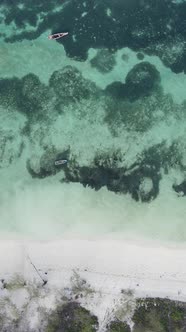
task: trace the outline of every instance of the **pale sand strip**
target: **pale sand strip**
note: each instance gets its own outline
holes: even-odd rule
[[[30,262],[28,256],[44,277],[47,271],[48,285],[62,288],[70,285],[70,278],[75,270],[84,278],[98,291],[109,294],[117,294],[123,289],[134,289],[136,296],[154,296],[167,297],[186,301],[186,250],[182,248],[148,247],[120,241],[104,240],[86,241],[88,240],[76,240],[66,240],[46,242],[26,242],[12,241],[1,241],[0,248],[0,273],[1,277],[9,276],[14,273],[21,273],[25,276],[26,280],[33,280],[38,278],[37,274]]]

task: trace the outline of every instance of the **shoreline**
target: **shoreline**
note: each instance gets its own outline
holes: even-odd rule
[[[186,301],[186,249],[181,249],[140,245],[122,241],[104,240],[74,240],[64,239],[59,241],[42,242],[28,241],[1,241],[0,248],[0,272],[1,278],[10,278],[15,274],[21,274],[26,281],[33,282],[39,278],[30,261],[36,266],[43,278],[47,278],[48,287],[61,288],[69,287],[73,273],[76,272],[84,279],[98,292],[114,294],[120,294],[122,289],[134,291],[134,297],[155,297],[168,298],[173,300]]]

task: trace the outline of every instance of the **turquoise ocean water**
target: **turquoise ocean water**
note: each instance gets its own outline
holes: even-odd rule
[[[35,238],[72,237],[115,237],[131,239],[143,238],[184,243],[186,238],[185,205],[186,185],[186,98],[185,94],[186,78],[186,5],[185,1],[160,0],[156,1],[109,1],[75,1],[32,1],[26,0],[4,1],[0,0],[0,197],[0,230],[3,237],[20,236]],[[50,33],[69,32],[68,36],[56,41],[47,38]],[[56,166],[55,162],[62,159],[68,160],[66,164]]]

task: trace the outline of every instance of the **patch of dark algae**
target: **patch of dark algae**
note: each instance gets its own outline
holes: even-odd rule
[[[135,65],[128,73],[125,80],[126,83],[124,84],[120,82],[114,82],[106,87],[105,92],[109,94],[114,98],[121,99],[127,99],[132,102],[141,98],[150,96],[156,92],[161,92],[160,81],[161,81],[159,72],[153,64],[145,61]]]

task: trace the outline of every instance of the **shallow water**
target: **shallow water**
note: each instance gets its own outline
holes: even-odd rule
[[[47,4],[41,1],[35,5],[30,1],[5,2],[1,0],[0,7],[1,42],[0,47],[0,227],[3,236],[25,236],[38,239],[58,237],[115,237],[133,239],[142,238],[184,243],[186,238],[185,208],[186,182],[185,178],[186,160],[186,127],[185,116],[186,108],[185,93],[186,77],[185,73],[186,3],[178,1],[157,1],[155,6],[153,1],[118,1],[114,4],[110,1],[54,1]],[[57,41],[51,41],[46,38],[49,34],[68,30],[69,35]],[[55,159],[68,159],[68,164],[56,168]]]

